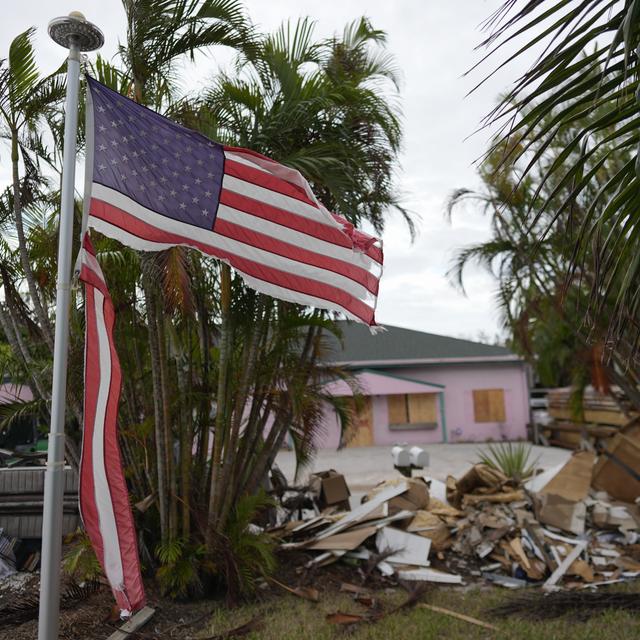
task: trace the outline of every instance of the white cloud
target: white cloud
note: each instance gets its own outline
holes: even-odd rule
[[[473,163],[485,148],[487,137],[484,133],[467,139],[494,104],[498,94],[516,77],[516,68],[499,73],[469,98],[464,96],[482,76],[461,77],[480,56],[473,50],[483,37],[477,26],[501,4],[501,0],[442,2],[415,0],[326,0],[320,3],[315,0],[251,0],[246,3],[253,20],[265,29],[274,29],[282,20],[308,15],[316,19],[318,35],[327,36],[340,31],[347,22],[366,14],[376,27],[387,30],[389,49],[393,52],[403,76],[402,99],[406,135],[398,183],[409,208],[421,216],[420,233],[413,245],[399,216],[391,216],[385,236],[385,268],[378,310],[379,321],[450,335],[476,335],[480,330],[493,335],[499,327],[490,278],[478,269],[469,269],[466,281],[469,298],[464,297],[450,285],[445,276],[456,247],[488,237],[488,220],[469,212],[457,215],[450,226],[443,217],[444,203],[452,188],[478,185]],[[0,24],[1,57],[6,56],[11,38],[32,24],[38,27],[38,62],[45,71],[52,71],[63,61],[65,52],[46,36],[47,20],[70,11],[67,0],[29,0],[14,5]],[[73,5],[102,28],[107,38],[103,54],[110,59],[124,35],[124,15],[119,0],[77,0]],[[188,73],[187,88],[195,88],[214,72],[217,64],[228,65],[231,54],[220,51],[214,57],[199,57],[197,71]],[[0,167],[0,180],[5,184],[9,178],[6,166]]]

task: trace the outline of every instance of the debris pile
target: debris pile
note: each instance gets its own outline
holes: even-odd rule
[[[352,510],[345,509],[349,491],[343,477],[333,470],[311,479],[309,494],[316,509],[298,512],[298,519],[283,522],[271,531],[283,549],[300,549],[311,554],[306,567],[322,566],[341,560],[358,563],[401,581],[417,581],[456,584],[480,580],[511,588],[539,585],[546,590],[592,586],[640,577],[640,490],[628,489],[635,477],[616,482],[611,457],[601,456],[597,463],[593,451],[577,451],[566,464],[538,475],[523,484],[484,464],[475,464],[461,478],[448,477],[446,483],[424,478],[398,478],[379,484]],[[623,461],[636,476],[640,470],[640,458],[633,458],[640,441],[634,436],[632,449],[624,443],[612,454]],[[322,485],[327,480],[340,487],[331,506]]]

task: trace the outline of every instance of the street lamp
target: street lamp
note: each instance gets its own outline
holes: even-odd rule
[[[104,43],[104,36],[101,30],[95,25],[87,20],[81,12],[74,11],[67,16],[60,17],[52,19],[48,26],[48,32],[51,38],[58,44],[73,51],[74,47],[83,52],[98,50]]]
[[[96,50],[104,44],[103,32],[90,22],[79,12],[72,12],[67,16],[54,19],[49,23],[48,32],[54,41],[69,50],[67,76],[61,205],[59,232],[56,318],[51,407],[51,422],[49,435],[47,467],[45,478],[42,541],[42,556],[38,640],[57,640],[59,627],[60,574],[65,439],[64,432],[66,391],[73,219],[79,77],[80,73],[80,52]]]

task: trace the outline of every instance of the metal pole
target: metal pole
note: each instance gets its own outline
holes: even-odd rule
[[[64,483],[65,420],[70,292],[73,226],[77,123],[78,119],[78,97],[80,66],[80,52],[76,43],[72,42],[68,58],[67,89],[65,108],[65,120],[61,206],[59,230],[57,292],[51,412],[51,423],[49,435],[47,468],[45,478],[42,541],[42,554],[38,640],[54,640],[58,639],[59,621],[60,572],[62,527],[62,507]]]
[[[76,147],[80,66],[80,51],[97,49],[103,42],[102,33],[84,19],[81,14],[75,13],[66,18],[54,20],[49,27],[49,33],[55,41],[69,48],[65,110],[65,122],[61,203],[59,232],[56,315],[50,427],[47,466],[45,475],[40,595],[38,640],[57,640],[59,628],[60,572],[63,505],[65,442],[64,428],[65,420],[70,292],[73,226]]]

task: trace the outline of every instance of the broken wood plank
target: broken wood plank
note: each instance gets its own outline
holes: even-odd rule
[[[524,569],[527,570],[531,568],[531,564],[528,557],[524,551],[520,538],[515,538],[509,541],[509,545],[520,561]]]
[[[339,520],[319,534],[313,539],[317,541],[335,534],[355,524],[355,523],[364,521],[367,517],[384,503],[393,498],[407,491],[408,485],[405,481],[379,492],[368,501],[358,506]]]
[[[417,607],[428,609],[428,610],[444,614],[458,619],[497,632],[498,628],[490,624],[473,617],[463,614],[441,607],[424,603],[419,603]]]
[[[572,564],[588,546],[588,541],[579,541],[574,548],[564,559],[558,566],[544,584],[542,588],[546,590],[553,588],[556,584],[564,575]]]
[[[267,580],[298,597],[313,602],[319,602],[320,596],[319,591],[312,587],[291,587],[269,576]]]
[[[526,531],[532,542],[540,553],[549,571],[553,572],[557,565],[550,556],[545,545],[544,541],[540,539],[532,523],[525,521],[524,526]]]
[[[452,574],[429,568],[419,568],[415,569],[402,569],[397,572],[399,580],[416,581],[423,581],[450,584],[462,584],[462,577],[456,574]]]
[[[135,632],[148,622],[155,613],[155,610],[147,606],[137,612],[126,622],[122,626],[109,636],[108,640],[125,640],[130,637],[131,634]]]
[[[501,503],[506,503],[519,501],[524,499],[526,494],[521,490],[515,490],[513,491],[496,493],[492,494],[465,494],[462,501],[465,506],[474,506],[482,502]]]

